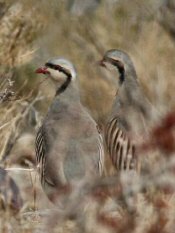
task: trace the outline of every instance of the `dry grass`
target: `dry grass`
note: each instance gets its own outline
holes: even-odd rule
[[[36,80],[34,73],[35,68],[50,57],[63,56],[73,61],[77,68],[80,84],[82,101],[99,124],[103,124],[106,118],[117,88],[117,83],[115,79],[96,66],[96,61],[100,59],[105,50],[112,48],[121,48],[130,54],[134,62],[139,79],[147,96],[155,106],[164,120],[160,119],[154,129],[150,129],[149,137],[145,137],[144,145],[142,141],[138,142],[141,157],[145,163],[140,178],[133,176],[130,181],[129,190],[125,184],[125,176],[119,179],[118,175],[103,181],[95,182],[87,187],[81,198],[74,199],[73,203],[76,211],[73,215],[71,206],[65,211],[54,209],[43,193],[34,172],[16,169],[9,172],[19,187],[24,204],[23,208],[18,213],[14,213],[10,206],[0,212],[0,232],[86,232],[103,233],[118,232],[123,233],[127,232],[140,233],[174,233],[175,225],[175,147],[174,97],[175,81],[175,47],[174,40],[157,21],[157,14],[160,1],[111,1],[102,1],[95,11],[88,14],[77,16],[68,12],[64,1],[54,0],[50,2],[45,0],[37,2],[33,0],[25,1],[0,1],[0,19],[0,64],[0,89],[0,116],[1,120],[0,127],[0,150],[1,166],[33,168],[35,163],[34,152],[34,141],[35,133],[54,93],[48,82],[40,84],[40,80]],[[12,86],[9,81],[14,81]],[[85,211],[80,211],[81,206]],[[48,101],[42,101],[44,97]]]

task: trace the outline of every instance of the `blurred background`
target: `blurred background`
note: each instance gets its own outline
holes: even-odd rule
[[[114,48],[123,50],[130,55],[134,63],[139,80],[147,97],[161,114],[162,118],[175,109],[175,0],[169,0],[79,0],[54,0],[50,1],[44,0],[37,1],[31,0],[0,0],[0,134],[0,164],[3,169],[9,169],[8,174],[13,177],[19,189],[20,198],[13,199],[13,191],[0,191],[2,201],[2,210],[0,222],[0,231],[5,232],[33,232],[34,226],[40,222],[38,214],[34,215],[34,210],[48,208],[52,206],[42,192],[38,179],[33,169],[35,165],[35,156],[34,143],[36,132],[42,120],[55,93],[50,82],[35,74],[35,69],[46,62],[49,58],[57,56],[64,57],[71,60],[76,67],[78,74],[81,98],[83,103],[99,125],[103,125],[109,111],[117,89],[118,80],[97,66],[97,61],[101,59],[106,50]],[[152,199],[147,214],[156,219],[157,223],[163,222],[159,230],[153,226],[148,224],[150,231],[138,227],[137,231],[133,228],[131,232],[170,232],[174,233],[175,221],[172,216],[175,216],[175,205],[174,191],[167,201],[159,189],[157,196],[163,206],[172,206],[164,212],[172,217],[170,222],[168,218],[169,227],[167,231],[162,231],[165,220],[162,216],[155,215]],[[97,227],[92,231],[87,228],[85,232],[116,232],[111,226],[104,231]],[[168,159],[164,157],[160,159],[156,151],[156,160],[155,164],[158,168]],[[11,209],[15,209],[15,213],[19,211],[23,215],[16,220],[16,214],[11,217]],[[147,217],[140,215],[140,221],[144,222]],[[4,211],[8,205],[8,210],[4,216]],[[30,220],[35,223],[31,227]],[[127,232],[121,228],[119,232]],[[142,202],[141,208],[146,208]],[[11,202],[16,202],[13,206]]]

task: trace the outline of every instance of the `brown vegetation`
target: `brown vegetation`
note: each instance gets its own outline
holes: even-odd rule
[[[169,21],[174,17],[162,18],[174,10],[170,0],[164,9],[160,1],[127,0],[121,1],[101,1],[94,11],[78,13],[66,5],[68,1],[60,1],[56,0],[50,1],[0,0],[0,120],[0,166],[6,168],[18,186],[23,200],[23,207],[15,214],[11,207],[0,209],[0,232],[86,232],[103,233],[117,232],[124,233],[128,232],[139,233],[174,233],[175,225],[175,102],[174,94],[175,84],[175,47],[174,38],[167,25],[175,25]],[[48,81],[38,80],[34,73],[35,68],[49,58],[56,56],[64,56],[71,60],[77,68],[81,90],[82,103],[87,107],[99,125],[103,125],[117,90],[117,80],[99,68],[96,64],[106,50],[111,48],[117,48],[125,50],[133,59],[139,79],[145,93],[159,113],[160,117],[155,125],[146,132],[137,143],[143,165],[140,177],[131,177],[129,188],[125,180],[125,175],[114,174],[111,168],[107,167],[106,175],[111,175],[100,181],[94,181],[85,190],[81,198],[73,200],[70,208],[64,211],[53,208],[42,191],[35,170],[35,163],[34,140],[36,131],[54,93],[52,87]],[[80,211],[80,207],[84,207],[84,211]]]

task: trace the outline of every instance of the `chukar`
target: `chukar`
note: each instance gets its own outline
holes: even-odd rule
[[[113,49],[106,52],[102,60],[100,61],[100,65],[104,67],[112,72],[118,72],[119,78],[119,84],[118,91],[115,98],[110,115],[105,128],[105,140],[107,149],[110,156],[113,164],[117,170],[139,170],[140,164],[136,151],[134,139],[141,138],[145,129],[145,122],[151,119],[152,106],[144,95],[141,89],[139,84],[134,66],[129,56],[125,52]]]
[[[90,180],[95,178],[101,176],[103,169],[103,145],[101,141],[101,137],[97,130],[96,124],[81,103],[79,94],[76,71],[72,63],[65,59],[61,58],[53,58],[46,63],[44,67],[37,69],[35,73],[41,73],[47,76],[54,83],[56,94],[44,120],[37,134],[36,141],[36,156],[39,167],[42,187],[50,200],[54,202],[54,198],[58,196],[58,194],[66,192],[75,184]]]

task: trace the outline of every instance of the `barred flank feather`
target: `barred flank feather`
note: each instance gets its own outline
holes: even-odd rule
[[[43,183],[44,179],[45,167],[45,152],[44,139],[43,134],[42,127],[40,127],[37,133],[35,144],[36,152],[36,158],[39,169],[40,179],[41,179],[41,183]]]
[[[99,174],[102,175],[104,168],[103,170],[104,166],[104,154],[103,143],[103,139],[100,133],[99,136],[98,146],[99,150],[99,163],[98,164]]]
[[[113,164],[116,168],[118,170],[130,170],[132,169],[137,170],[137,161],[135,149],[135,146],[126,135],[118,126],[118,121],[117,117],[114,117],[107,125],[105,131],[105,139],[107,148]]]

